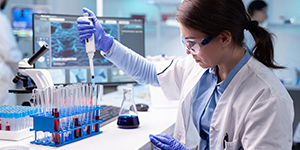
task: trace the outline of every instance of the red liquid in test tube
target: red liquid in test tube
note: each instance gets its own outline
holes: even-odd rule
[[[90,126],[87,126],[87,132],[86,133],[87,135],[90,134]]]
[[[80,137],[81,133],[80,134],[81,130],[82,129],[77,129],[75,130],[74,131],[74,137],[76,138]],[[78,119],[79,118],[74,118],[74,127],[78,127],[79,126]]]
[[[95,128],[95,132],[99,132],[99,129],[98,124],[97,122],[94,126]],[[99,120],[100,118],[100,116],[99,115],[95,115],[95,120]]]
[[[54,121],[54,130],[56,131],[60,131],[59,120],[59,119],[55,120]],[[59,112],[55,112],[55,118],[58,118],[59,116]]]
[[[60,131],[59,120],[60,119],[56,119],[55,121],[54,119],[54,130],[59,132]],[[60,134],[54,133],[54,137],[55,141],[54,139],[56,145],[59,145],[60,143]],[[59,116],[59,111],[58,113],[57,109],[55,109],[54,116],[56,118],[60,117]]]
[[[5,126],[6,130],[6,131],[10,131],[10,124],[9,126],[8,122],[6,122],[6,128]]]
[[[52,141],[55,142],[56,135],[54,134],[56,133],[52,133]],[[52,115],[53,117],[56,110],[57,112],[57,108],[52,108]],[[54,131],[56,129],[55,120],[54,121]]]

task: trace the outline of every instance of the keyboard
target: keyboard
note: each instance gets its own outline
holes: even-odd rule
[[[103,106],[100,106],[104,108],[100,110],[100,119],[103,119],[103,122],[100,123],[100,126],[103,126],[109,123],[118,119],[120,109],[122,108],[114,106],[106,105],[101,105]]]

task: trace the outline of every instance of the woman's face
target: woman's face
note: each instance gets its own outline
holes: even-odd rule
[[[210,68],[214,67],[219,64],[220,60],[222,60],[222,47],[220,44],[219,39],[218,37],[214,37],[209,43],[204,46],[206,47],[201,48],[201,51],[197,54],[193,54],[188,50],[186,50],[186,53],[189,54],[193,55],[193,59],[194,58],[196,63],[197,63],[203,68]],[[196,30],[188,28],[187,29],[184,25],[180,24],[180,28],[183,38],[187,41],[191,40],[197,42],[200,46],[201,41],[206,38],[208,38],[208,36]]]
[[[259,23],[263,23],[267,18],[267,13],[266,15],[267,7],[265,7],[259,10],[254,10],[253,13],[253,17],[252,15],[253,20],[257,20]]]

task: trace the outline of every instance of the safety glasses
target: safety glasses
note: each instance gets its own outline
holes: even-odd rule
[[[182,35],[181,38],[182,43],[185,47],[190,53],[195,55],[197,54],[206,47],[206,46],[213,38],[214,37],[210,37],[203,39],[202,40],[200,43],[200,44],[194,41],[195,40],[188,39],[190,40],[185,40],[185,39]]]

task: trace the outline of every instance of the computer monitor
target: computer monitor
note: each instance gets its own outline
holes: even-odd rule
[[[33,48],[35,53],[39,49],[41,44],[47,43],[50,47],[49,51],[42,56],[35,64],[35,68],[39,68],[48,69],[53,78],[54,84],[87,83],[91,82],[91,78],[88,58],[85,47],[79,41],[77,26],[77,18],[82,16],[73,15],[51,14],[33,14]],[[121,43],[130,48],[144,57],[144,19],[140,18],[125,18],[103,17],[96,17],[101,24],[106,32],[112,36]],[[130,83],[136,83],[136,82],[113,65],[111,62],[104,58],[96,47],[96,51],[93,59],[95,70],[95,82],[100,84],[109,85],[116,85]]]
[[[51,7],[46,5],[12,5],[11,8],[11,16],[12,30],[14,35],[19,38],[32,38],[33,33],[32,32],[32,14],[35,13],[50,13],[51,9]]]

